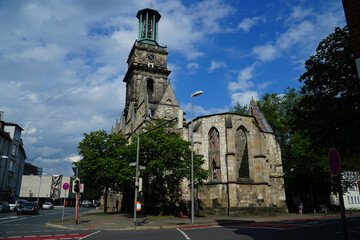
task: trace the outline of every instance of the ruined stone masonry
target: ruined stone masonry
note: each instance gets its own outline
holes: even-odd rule
[[[249,115],[242,115],[229,112],[197,117],[194,121],[194,146],[195,154],[204,158],[205,162],[202,168],[209,170],[209,176],[202,187],[196,190],[195,198],[200,204],[202,212],[210,214],[228,214],[232,215],[255,214],[272,214],[276,212],[287,212],[285,194],[281,150],[275,138],[274,132],[252,99],[249,106]],[[180,107],[167,76],[172,72],[167,69],[167,47],[158,46],[157,39],[158,22],[161,16],[156,10],[146,8],[138,12],[137,17],[139,21],[139,35],[131,50],[127,61],[128,65],[128,70],[123,80],[126,84],[126,102],[120,121],[116,120],[111,132],[120,132],[129,136],[142,126],[143,122],[158,119],[176,119]],[[185,203],[190,199],[189,183],[184,181],[182,185],[182,197]],[[190,123],[184,126],[181,135],[183,139],[190,141]]]

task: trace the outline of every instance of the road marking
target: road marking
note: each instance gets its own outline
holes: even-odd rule
[[[81,240],[93,235],[94,235],[100,232],[101,231],[97,231],[81,238],[78,239]]]
[[[86,229],[88,229],[88,230],[100,224],[114,220],[120,218],[124,217],[122,216],[118,217],[117,217],[101,222],[97,223],[92,226]]]
[[[186,238],[184,239],[191,240],[189,236],[184,232],[178,228],[176,229]]]
[[[23,220],[29,218],[27,217],[22,217],[24,218],[19,218],[12,220],[4,221],[0,222],[0,224],[5,223],[17,221]]]

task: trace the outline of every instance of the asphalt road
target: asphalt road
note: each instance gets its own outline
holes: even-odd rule
[[[205,240],[219,239],[224,240],[288,240],[319,240],[323,239],[330,240],[343,240],[341,220],[338,218],[331,218],[275,222],[271,222],[261,223],[251,222],[222,225],[185,228],[180,228],[157,230],[113,231],[97,231],[73,229],[63,229],[48,227],[44,224],[55,219],[61,219],[62,213],[62,209],[55,209],[53,210],[41,210],[39,215],[32,215],[18,216],[14,213],[4,213],[0,214],[0,239],[17,240],[34,240],[57,239],[87,239],[85,240],[103,239],[150,240]],[[360,216],[347,217],[347,224],[349,236],[349,240],[360,240]],[[65,216],[74,215],[74,208],[65,208]],[[80,212],[87,211],[90,209],[80,209]]]
[[[182,228],[162,230],[124,231],[103,231],[95,232],[90,236],[85,239],[89,240],[100,239],[102,240],[111,239],[141,240],[139,239],[154,240],[163,240],[167,239],[176,240],[210,240],[214,239],[229,240],[312,240],[343,240],[341,224],[340,219],[335,218],[331,219],[323,219],[286,222],[258,223],[249,223],[220,226],[212,226],[189,228]],[[347,223],[349,236],[349,240],[360,240],[360,216],[347,218]]]
[[[5,239],[9,238],[13,240],[18,239],[32,239],[30,240],[55,239],[65,238],[72,239],[78,239],[92,233],[93,231],[72,230],[66,229],[60,229],[56,228],[46,227],[45,224],[55,219],[61,219],[63,211],[61,207],[56,209],[48,210],[40,210],[39,215],[17,215],[13,212],[9,213],[0,213],[0,239]],[[65,208],[64,217],[74,215],[74,208]],[[79,211],[80,212],[88,211],[89,209],[80,208]]]

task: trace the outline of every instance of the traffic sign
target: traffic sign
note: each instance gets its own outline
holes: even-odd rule
[[[333,176],[337,176],[339,174],[340,170],[340,158],[338,153],[335,148],[332,148],[329,152],[329,159],[328,157],[330,172],[331,172]]]
[[[84,193],[84,183],[80,183],[80,191],[78,192],[83,193]]]
[[[63,188],[65,191],[69,189],[70,186],[69,183],[64,183],[63,186]]]

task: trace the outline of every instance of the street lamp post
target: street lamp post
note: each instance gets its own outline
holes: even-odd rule
[[[191,95],[191,222],[193,225],[194,221],[194,171],[193,154],[193,97],[195,97],[200,95],[204,92],[202,91],[197,91]]]

